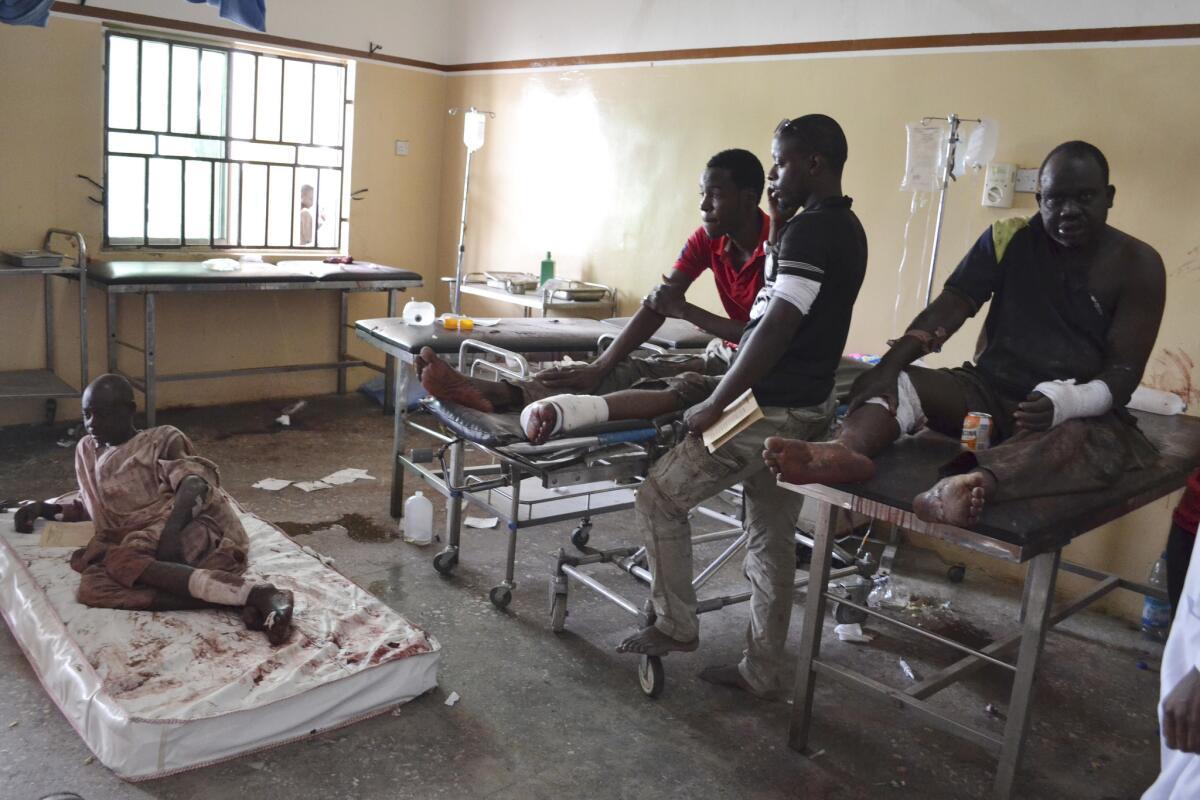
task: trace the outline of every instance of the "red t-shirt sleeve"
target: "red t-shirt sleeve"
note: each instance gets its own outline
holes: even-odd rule
[[[681,271],[692,279],[696,279],[707,269],[711,266],[711,244],[703,228],[698,228],[688,239],[675,264],[675,269]]]

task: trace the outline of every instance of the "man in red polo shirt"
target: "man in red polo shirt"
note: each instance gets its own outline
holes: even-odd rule
[[[690,371],[719,376],[728,369],[731,353],[747,322],[753,302],[764,281],[764,244],[769,232],[769,218],[759,208],[765,181],[764,170],[758,158],[747,150],[731,149],[716,154],[707,163],[700,182],[702,226],[691,235],[670,274],[650,292],[611,346],[590,364],[562,366],[544,370],[526,380],[483,381],[460,375],[435,358],[432,350],[422,351],[415,363],[423,386],[431,395],[485,411],[521,409],[535,401],[563,392],[605,394],[628,388],[641,380],[667,378]],[[717,337],[702,355],[631,355],[654,334],[668,316],[683,319]],[[702,309],[685,300],[686,289],[706,270],[711,270],[727,318]]]

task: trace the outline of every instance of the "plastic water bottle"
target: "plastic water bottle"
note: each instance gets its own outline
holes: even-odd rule
[[[1171,613],[1171,607],[1168,601],[1145,595],[1141,623],[1141,628],[1145,636],[1156,641],[1165,641],[1170,624]],[[1147,582],[1150,586],[1165,592],[1167,588],[1165,551],[1152,567]]]
[[[433,518],[433,507],[429,499],[419,490],[407,499],[404,506],[404,541],[418,545],[429,545],[432,540]]]

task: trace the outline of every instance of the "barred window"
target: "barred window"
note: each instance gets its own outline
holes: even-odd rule
[[[149,247],[268,248],[339,250],[346,234],[348,217],[344,180],[350,154],[345,145],[353,122],[352,67],[347,64],[115,32],[107,33],[105,155],[105,246]]]

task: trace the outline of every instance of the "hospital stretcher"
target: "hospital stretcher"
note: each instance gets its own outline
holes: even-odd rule
[[[669,420],[614,422],[576,431],[538,446],[527,442],[519,425],[519,413],[487,413],[428,398],[418,405],[431,422],[413,420],[397,403],[397,432],[409,426],[440,442],[441,447],[405,452],[402,444],[395,445],[397,474],[409,469],[447,499],[446,545],[432,561],[439,574],[450,575],[458,564],[462,550],[461,532],[464,502],[498,518],[508,532],[504,579],[489,590],[490,602],[504,610],[512,600],[518,531],[537,526],[578,520],[570,539],[579,554],[559,553],[550,587],[551,628],[561,632],[566,621],[569,578],[596,592],[649,625],[654,619],[648,604],[640,606],[609,587],[583,568],[598,564],[613,565],[645,585],[651,583],[643,546],[597,550],[587,546],[593,517],[633,508],[634,490],[658,456],[668,451],[682,433],[680,425]],[[443,353],[450,342],[458,341],[457,369],[467,375],[520,379],[530,374],[529,358],[486,342],[453,335],[435,341]],[[746,546],[740,519],[701,506],[697,512],[732,525],[728,529],[696,536],[695,542],[732,540],[712,562],[700,570],[694,582],[698,590]],[[846,596],[863,602],[870,587],[871,560],[841,551],[842,566],[829,576]],[[643,658],[638,676],[644,693],[654,698],[662,691],[665,674],[659,657]],[[749,600],[749,592],[703,598],[698,611],[704,613]],[[396,354],[400,356],[416,347],[411,332],[391,324],[393,342],[409,333],[409,343]],[[378,336],[384,319],[359,322]],[[480,454],[487,463],[467,465],[469,454]],[[550,342],[527,343],[527,349],[544,349]],[[801,576],[796,586],[807,586],[807,578]],[[397,398],[406,394],[397,387]]]
[[[1017,631],[979,650],[922,629],[862,604],[827,592],[810,592],[806,601],[789,740],[792,749],[806,750],[812,730],[814,688],[818,678],[827,678],[912,713],[922,722],[980,745],[998,759],[993,796],[1004,799],[1011,796],[1030,723],[1033,691],[1047,631],[1117,588],[1166,600],[1163,591],[1063,559],[1061,550],[1074,539],[1123,516],[1183,486],[1189,473],[1200,464],[1200,420],[1182,416],[1163,416],[1137,412],[1139,426],[1163,456],[1155,467],[1128,472],[1111,488],[1097,492],[1045,497],[986,506],[981,521],[970,529],[922,522],[912,512],[911,499],[937,481],[939,468],[959,453],[959,442],[930,432],[902,439],[876,459],[877,473],[863,484],[788,486],[802,495],[821,502],[809,575],[820,586],[829,572],[834,519],[840,508],[899,526],[913,534],[933,538],[973,552],[1027,566]],[[832,600],[877,620],[937,642],[962,654],[954,663],[903,688],[891,687],[847,666],[820,657],[825,600]],[[999,731],[946,715],[927,700],[938,692],[986,666],[1010,672],[1013,680],[1006,720]],[[1056,578],[1060,570],[1097,581],[1086,593],[1054,608]]]

